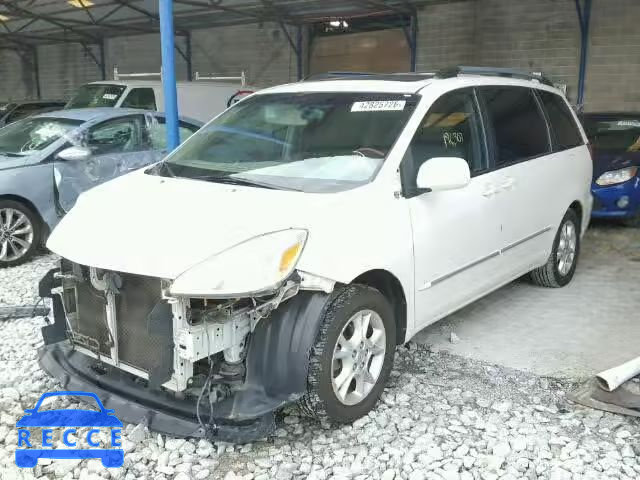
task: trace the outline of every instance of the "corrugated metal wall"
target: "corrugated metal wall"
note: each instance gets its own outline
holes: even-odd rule
[[[545,72],[567,85],[570,98],[576,95],[579,58],[579,29],[574,0],[477,0],[473,1],[432,4],[420,10],[418,16],[419,29],[417,55],[418,71],[431,71],[440,67],[463,64],[516,67]],[[640,16],[640,0],[593,0],[592,29],[586,83],[586,109],[640,110],[640,36],[634,26]],[[248,73],[250,83],[264,86],[296,80],[296,58],[285,36],[276,24],[267,23],[193,31],[192,35],[193,71],[237,76],[242,69]],[[68,97],[80,84],[100,78],[97,66],[79,45],[53,45],[38,48],[42,93],[46,97]],[[132,37],[111,39],[105,43],[109,79],[114,64],[122,71],[159,71],[160,63],[159,35],[144,35]],[[0,99],[35,96],[35,89],[31,75],[32,67],[10,52],[0,50]],[[178,78],[187,78],[186,62],[177,54]]]

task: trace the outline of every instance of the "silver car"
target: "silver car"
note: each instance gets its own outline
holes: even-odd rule
[[[130,171],[161,160],[166,151],[165,119],[163,113],[128,109],[97,108],[55,111],[27,118],[0,129],[0,267],[13,266],[26,261],[43,242],[62,216],[72,207],[81,192]],[[182,141],[199,129],[202,124],[196,120],[180,119],[180,136]]]

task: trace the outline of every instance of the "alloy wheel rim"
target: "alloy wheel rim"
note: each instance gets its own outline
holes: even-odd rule
[[[559,274],[566,276],[570,271],[575,260],[577,244],[577,233],[574,223],[570,221],[566,221],[561,228],[559,242],[556,257]]]
[[[8,262],[19,259],[25,255],[32,246],[34,237],[33,226],[27,216],[21,211],[11,208],[4,208],[0,210],[0,261]]]
[[[386,331],[381,317],[373,310],[366,309],[357,312],[347,321],[339,336],[333,351],[332,362],[332,385],[334,393],[339,401],[345,405],[356,405],[367,397],[379,379],[383,367],[386,350]]]

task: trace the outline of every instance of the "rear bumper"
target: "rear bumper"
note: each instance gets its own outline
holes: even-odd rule
[[[592,185],[592,192],[594,199],[594,203],[592,211],[592,217],[597,218],[617,218],[622,219],[632,217],[640,212],[640,177],[633,177],[635,178],[621,184],[609,186],[600,186],[594,183]],[[617,203],[626,196],[628,204],[622,207]]]
[[[133,381],[130,376],[117,369],[102,365],[100,369],[96,369],[97,361],[72,349],[65,340],[41,347],[38,352],[40,366],[50,375],[59,380],[64,389],[72,391],[89,391],[97,394],[106,408],[114,409],[117,417],[124,422],[136,424],[143,423],[151,430],[177,437],[197,437],[218,441],[241,443],[257,440],[270,434],[275,427],[273,413],[269,411],[252,419],[241,421],[233,421],[233,411],[224,408],[225,401],[220,403],[213,417],[208,417],[208,405],[201,405],[200,413],[205,425],[200,425],[196,417],[195,402],[180,399],[166,392],[150,389],[138,382]]]

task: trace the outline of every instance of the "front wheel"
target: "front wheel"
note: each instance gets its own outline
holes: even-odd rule
[[[350,422],[366,414],[374,407],[384,388],[392,368],[395,349],[395,321],[392,309],[385,297],[376,289],[361,285],[348,285],[339,292],[326,311],[314,346],[311,352],[307,383],[309,389],[299,404],[304,412],[318,419],[327,419],[341,423]]]
[[[550,255],[545,265],[533,270],[530,274],[532,281],[537,284],[542,286],[554,288],[562,287],[568,284],[574,276],[580,250],[580,222],[578,216],[574,210],[570,208],[565,215],[556,234]]]
[[[0,267],[9,267],[21,264],[28,260],[34,253],[37,248],[41,233],[41,228],[39,220],[37,216],[32,210],[21,203],[11,200],[0,200]]]

